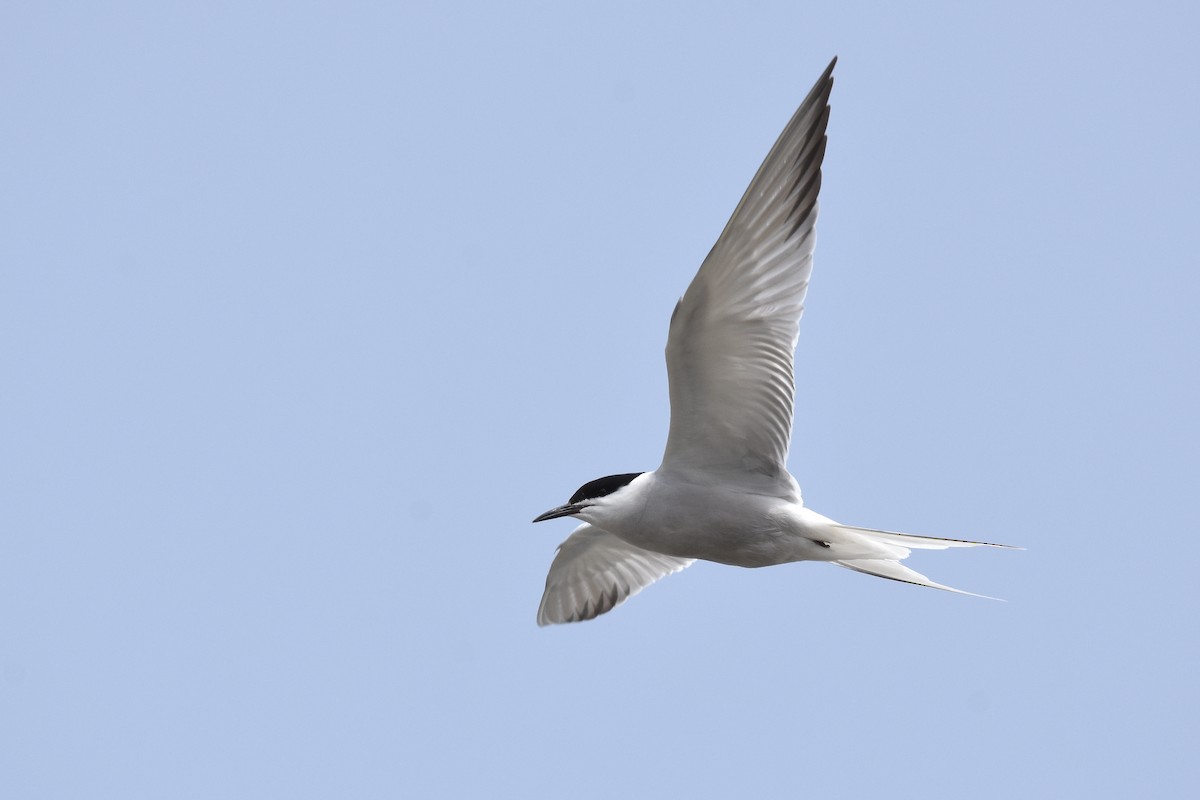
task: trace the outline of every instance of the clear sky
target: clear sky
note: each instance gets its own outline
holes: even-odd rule
[[[956,798],[1181,796],[1200,782],[1198,321],[1200,217],[1200,21],[1192,3],[154,3],[5,3],[0,18],[0,793],[9,798],[784,797],[874,796]],[[813,563],[749,571],[698,563],[595,622],[539,630],[533,621],[548,565],[570,522],[529,523],[593,477],[657,467],[669,417],[662,350],[670,312],[784,123],[833,54],[837,65],[815,269],[797,357],[799,393],[791,465],[812,508],[849,524],[1020,544],[1029,550],[919,553],[908,563],[937,581],[1008,599],[1000,604],[888,582]]]

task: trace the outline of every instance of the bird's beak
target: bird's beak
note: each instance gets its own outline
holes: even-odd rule
[[[534,523],[556,518],[573,515],[584,509],[586,504],[580,503],[570,503],[550,510],[540,515],[533,519]]]

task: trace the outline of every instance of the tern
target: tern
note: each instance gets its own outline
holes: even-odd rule
[[[798,484],[787,468],[795,392],[793,360],[812,264],[834,58],[785,127],[671,316],[666,351],[671,415],[668,439],[661,465],[655,471],[606,476],[584,484],[563,504],[536,517],[534,523],[567,516],[583,521],[556,550],[537,617],[538,625],[583,621],[605,614],[652,583],[701,559],[741,567],[760,567],[799,561],[821,561],[884,578],[971,595],[932,581],[900,563],[912,550],[1005,545],[913,535],[844,525],[804,507]]]

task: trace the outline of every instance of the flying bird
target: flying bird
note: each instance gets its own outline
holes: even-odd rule
[[[934,582],[900,563],[912,550],[1005,545],[913,535],[844,525],[804,507],[798,484],[787,469],[795,390],[793,359],[810,276],[835,57],[818,80],[781,133],[671,317],[666,350],[671,416],[663,463],[654,471],[606,476],[583,484],[566,503],[535,517],[534,523],[567,516],[583,521],[559,547],[550,568],[536,621],[541,625],[587,620],[608,612],[650,584],[701,559],[740,567],[758,567],[806,560],[827,562],[874,576],[967,594]]]

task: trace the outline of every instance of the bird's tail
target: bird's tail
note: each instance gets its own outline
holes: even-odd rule
[[[989,599],[1000,599],[961,590],[932,581],[925,576],[899,563],[909,556],[912,549],[940,549],[983,546],[1011,549],[1022,549],[1004,545],[965,540],[921,536],[842,525],[837,525],[843,530],[862,537],[882,551],[879,557],[842,559],[831,562],[840,566],[863,573],[898,581]]]

